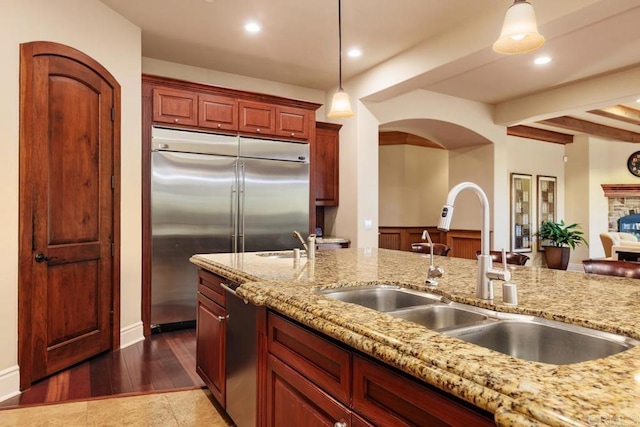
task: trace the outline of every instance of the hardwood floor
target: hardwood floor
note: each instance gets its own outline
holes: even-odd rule
[[[38,382],[19,395],[0,403],[0,408],[94,398],[125,394],[205,387],[195,370],[196,339],[194,328],[151,335],[143,341],[117,351],[105,353]]]

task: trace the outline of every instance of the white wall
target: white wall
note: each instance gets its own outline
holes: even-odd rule
[[[493,168],[494,146],[489,144],[485,145],[454,150],[450,151],[449,172],[449,186],[452,187],[462,182],[472,182],[480,186],[487,196],[490,206],[490,224],[493,220],[494,213],[501,211],[495,208],[493,185]],[[477,195],[472,191],[462,191],[455,200],[453,219],[451,223],[451,229],[481,230],[482,214],[481,205]],[[491,238],[491,246],[495,238]],[[492,229],[497,228],[494,223]]]
[[[510,173],[528,174],[532,176],[532,185],[533,191],[531,224],[532,222],[532,233],[536,232],[539,221],[537,217],[537,175],[552,176],[557,178],[557,204],[556,219],[563,219],[565,215],[564,204],[565,196],[565,165],[564,161],[565,149],[564,145],[516,137],[507,136],[507,163],[508,167],[505,173],[510,182]],[[528,265],[541,265],[541,254],[535,251],[525,254],[532,258]],[[510,240],[505,248],[510,250]],[[509,207],[504,208],[510,212]]]
[[[0,234],[3,243],[0,247],[0,269],[2,276],[0,283],[0,348],[0,400],[18,391],[17,348],[18,200],[19,108],[19,43],[35,41],[52,41],[73,47],[92,57],[110,71],[122,86],[122,126],[121,130],[122,170],[122,205],[121,324],[124,329],[140,326],[141,229],[140,224],[141,207],[140,148],[141,123],[140,106],[141,92],[140,75],[141,71],[140,60],[141,45],[139,29],[97,0],[30,0],[24,1],[3,2],[0,17],[0,61],[3,70],[0,82],[0,126],[4,137],[0,148],[0,156],[3,160],[0,175],[2,185],[3,207],[0,211]]]
[[[565,223],[569,224],[578,223],[589,241],[590,233],[588,228],[590,223],[590,214],[589,210],[590,200],[590,146],[589,138],[583,135],[574,137],[574,142],[566,146],[566,153],[568,160],[566,166],[565,197]],[[571,252],[569,269],[583,271],[581,261],[589,257],[588,247],[581,245]]]
[[[380,226],[433,226],[437,224],[442,205],[446,199],[448,187],[448,160],[449,154],[447,150],[404,144],[379,146],[379,220]]]

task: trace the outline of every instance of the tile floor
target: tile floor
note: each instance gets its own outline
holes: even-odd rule
[[[178,426],[182,427],[193,426],[227,427],[234,425],[219,414],[211,399],[209,391],[204,389],[192,390],[93,400],[52,405],[34,406],[0,411],[0,427],[41,427],[120,426]]]

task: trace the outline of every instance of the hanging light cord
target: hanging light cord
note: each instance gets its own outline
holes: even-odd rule
[[[342,83],[342,44],[341,17],[341,0],[338,0],[338,11],[339,33],[339,90],[343,92]]]

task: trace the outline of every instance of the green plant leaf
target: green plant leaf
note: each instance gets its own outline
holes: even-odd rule
[[[545,240],[550,242],[552,246],[560,246],[558,247],[568,246],[573,249],[580,244],[584,244],[588,246],[588,242],[584,237],[584,233],[579,230],[579,224],[576,223],[567,225],[562,220],[558,222],[544,221],[536,234],[541,240]]]

